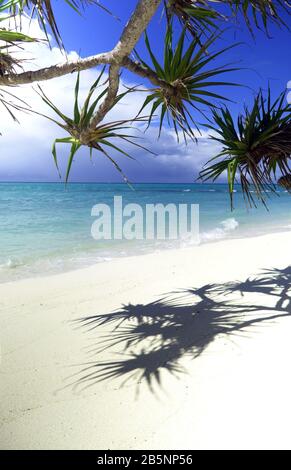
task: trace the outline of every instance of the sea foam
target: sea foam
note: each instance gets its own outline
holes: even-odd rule
[[[225,238],[226,238],[229,233],[235,230],[239,227],[239,225],[238,221],[234,218],[229,218],[220,222],[220,226],[215,228],[215,229],[209,231],[203,232],[200,235],[200,241],[203,242],[218,240]]]

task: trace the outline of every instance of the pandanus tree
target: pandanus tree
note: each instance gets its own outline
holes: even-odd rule
[[[290,191],[291,169],[290,165],[291,145],[291,105],[285,103],[285,93],[272,102],[270,90],[265,98],[261,90],[254,101],[252,109],[245,108],[244,113],[239,116],[236,123],[227,108],[213,111],[213,121],[215,125],[210,124],[207,126],[215,132],[212,138],[222,144],[222,151],[207,164],[206,168],[201,171],[201,178],[205,180],[216,180],[223,172],[227,173],[231,203],[233,203],[234,182],[238,177],[247,200],[250,204],[255,204],[253,188],[257,197],[265,204],[264,193],[269,190],[273,191],[276,189],[273,182],[277,174],[281,174],[278,183]]]
[[[13,91],[16,86],[52,79],[76,72],[76,84],[72,94],[72,114],[68,117],[45,93],[39,84],[36,90],[46,105],[55,115],[47,117],[63,130],[64,135],[56,139],[52,146],[53,157],[58,169],[57,146],[62,143],[70,147],[65,180],[68,180],[73,160],[81,147],[88,147],[93,159],[93,151],[105,155],[126,180],[121,167],[112,155],[118,154],[131,158],[123,144],[131,144],[145,149],[139,142],[133,127],[143,122],[146,128],[154,124],[153,116],[158,117],[158,137],[164,126],[172,127],[178,140],[182,136],[185,141],[194,140],[202,125],[197,120],[197,113],[206,118],[206,124],[213,133],[211,138],[219,143],[222,151],[201,170],[200,179],[205,180],[215,180],[223,174],[227,175],[230,195],[232,201],[235,182],[240,183],[247,200],[251,205],[258,199],[265,202],[265,190],[274,189],[276,182],[291,191],[290,155],[291,151],[291,106],[287,105],[284,93],[277,99],[273,98],[270,91],[266,94],[259,90],[252,106],[245,107],[237,119],[233,118],[227,105],[229,98],[225,89],[239,85],[226,77],[238,68],[228,64],[221,65],[221,59],[234,44],[223,48],[219,47],[225,21],[244,21],[253,36],[257,27],[263,29],[268,37],[270,23],[288,27],[286,20],[291,11],[291,4],[286,0],[137,0],[129,20],[123,29],[116,45],[112,50],[76,60],[68,60],[61,34],[62,29],[54,10],[55,2],[50,0],[0,0],[0,103],[16,120],[16,112],[24,110],[44,115],[15,96]],[[15,54],[15,47],[25,48],[27,43],[40,40],[23,33],[21,19],[24,14],[38,20],[48,43],[53,41],[64,53],[64,62],[35,70],[29,70]],[[123,67],[148,83],[145,99],[137,116],[110,122],[107,115],[127,94],[136,92],[140,88],[134,87],[121,91],[120,77]],[[64,5],[81,15],[86,8],[100,8],[113,15],[106,4],[106,0],[63,0]],[[79,95],[80,75],[85,69],[96,69],[96,78],[82,104]],[[152,18],[160,10],[165,27],[165,35],[157,41],[146,32]],[[139,47],[143,35],[147,57],[142,56]],[[164,43],[163,59],[158,52],[157,45],[163,39]],[[11,19],[9,28],[2,26],[7,18]]]

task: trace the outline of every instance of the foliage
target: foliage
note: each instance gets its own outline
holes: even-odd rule
[[[256,96],[252,109],[245,108],[244,114],[238,116],[236,125],[228,109],[213,110],[213,120],[216,126],[208,124],[207,127],[215,131],[212,139],[222,144],[222,151],[208,163],[201,173],[201,179],[206,180],[215,180],[226,171],[228,176],[228,180],[231,202],[233,198],[234,184],[237,178],[250,205],[255,204],[253,195],[254,191],[259,199],[264,203],[264,191],[269,190],[275,191],[274,182],[277,173],[282,175],[281,183],[290,182],[291,126],[291,105],[285,103],[285,93],[282,94],[272,103],[270,89],[265,100],[261,91]],[[218,160],[215,164],[211,162]]]
[[[291,192],[291,173],[284,176],[280,177],[277,183],[282,187],[286,189],[289,192]]]
[[[55,139],[52,149],[52,152],[57,169],[59,170],[56,148],[56,145],[61,143],[70,145],[70,150],[65,179],[67,183],[74,157],[78,150],[84,145],[89,147],[91,159],[94,149],[101,153],[112,162],[115,167],[121,174],[124,180],[128,182],[126,177],[117,163],[109,154],[106,149],[112,150],[128,158],[133,158],[117,144],[120,142],[126,142],[146,150],[144,147],[134,141],[138,136],[126,134],[126,130],[132,128],[132,124],[133,120],[122,120],[101,124],[91,129],[89,126],[97,106],[102,98],[107,92],[108,88],[106,86],[95,98],[94,94],[100,83],[105,68],[104,67],[91,87],[82,107],[79,107],[80,74],[78,74],[75,87],[74,105],[73,116],[69,117],[59,110],[46,95],[39,86],[40,95],[43,101],[61,118],[61,122],[54,119],[48,116],[44,116],[52,121],[68,133],[70,135],[64,137]],[[132,88],[126,91],[117,95],[112,107],[126,95],[132,91]],[[143,122],[145,118],[137,118],[133,121],[139,122]]]
[[[15,73],[17,67],[21,67],[21,60],[14,57],[9,53],[9,49],[14,45],[19,46],[21,43],[34,42],[38,40],[20,32],[8,30],[0,27],[0,39],[3,43],[0,47],[0,78],[8,74]],[[30,108],[25,102],[10,92],[6,89],[0,89],[0,103],[9,114],[13,120],[18,122],[14,111],[26,111]],[[7,10],[7,4],[0,0],[0,14]],[[0,23],[6,19],[8,19],[4,15],[0,19]]]
[[[19,65],[21,61],[13,57],[8,53],[8,49],[14,45],[18,45],[22,43],[31,42],[35,42],[38,40],[20,32],[8,30],[4,28],[0,28],[0,39],[3,43],[0,47],[0,76],[2,76],[6,73],[15,73],[15,66]],[[6,17],[0,17],[0,23],[7,19]],[[0,14],[3,10],[3,6],[0,2]],[[7,3],[4,7],[6,8]]]
[[[15,17],[19,16],[21,19],[21,15],[26,12],[30,13],[31,18],[36,17],[45,34],[48,41],[49,39],[47,24],[50,28],[50,30],[59,47],[63,47],[63,44],[53,9],[52,2],[51,0],[2,0],[0,8],[0,12],[3,11],[9,10],[11,15]],[[92,0],[64,0],[66,4],[80,15],[82,7],[89,4],[94,4],[107,10],[106,8],[101,5],[98,1]]]
[[[18,120],[15,114],[15,111],[29,111],[30,109],[29,105],[21,99],[5,89],[0,89],[0,103],[9,114],[14,121],[18,122]],[[10,99],[13,98],[13,101]]]
[[[290,14],[290,2],[283,0],[166,0],[165,5],[168,18],[176,17],[192,34],[196,35],[217,27],[217,20],[222,19],[230,19],[214,8],[216,6],[225,8],[224,10],[230,9],[231,15],[235,19],[242,16],[252,34],[254,30],[254,26],[260,29],[262,25],[265,30],[268,31],[268,26],[271,22],[281,26],[288,26],[283,19],[283,13]]]
[[[204,0],[192,1],[194,0],[169,0],[164,2],[168,21],[171,22],[172,18],[176,17],[182,25],[184,27],[194,36],[200,36],[204,32],[217,27],[215,20],[221,19],[221,15],[215,10],[209,6],[209,3]]]
[[[222,33],[221,26],[222,21],[243,19],[253,35],[256,28],[264,29],[268,33],[269,25],[287,26],[286,18],[291,11],[291,0],[164,0],[167,27],[164,39],[163,60],[159,60],[151,47],[149,38],[145,32],[145,45],[151,61],[150,65],[137,53],[138,61],[133,61],[127,56],[120,56],[125,48],[118,42],[113,50],[99,55],[105,58],[102,63],[114,68],[113,79],[103,84],[102,91],[96,95],[104,70],[99,75],[90,89],[82,107],[78,107],[80,75],[76,81],[73,117],[66,116],[39,88],[39,93],[46,104],[59,118],[45,116],[67,132],[67,136],[55,140],[52,152],[58,167],[56,145],[62,143],[70,146],[66,178],[68,180],[74,156],[81,146],[88,146],[91,154],[94,149],[105,155],[126,178],[112,156],[107,153],[108,148],[127,157],[131,156],[119,145],[129,143],[144,148],[135,142],[136,135],[127,135],[126,129],[131,128],[133,122],[147,122],[147,126],[151,125],[154,116],[159,115],[159,136],[165,123],[174,128],[178,141],[180,135],[195,140],[195,131],[200,129],[196,113],[204,115],[210,108],[213,122],[207,125],[217,133],[212,138],[220,143],[224,149],[201,172],[202,180],[216,179],[226,171],[228,175],[229,189],[232,203],[235,181],[239,181],[249,203],[254,204],[254,194],[265,203],[264,191],[274,188],[274,180],[279,177],[278,183],[289,191],[291,186],[290,179],[291,129],[290,106],[285,105],[283,94],[272,105],[269,91],[267,98],[260,91],[255,100],[252,109],[245,108],[244,113],[235,121],[226,107],[222,108],[220,101],[229,101],[224,91],[220,94],[215,89],[239,84],[220,80],[220,75],[239,69],[229,65],[221,66],[221,58],[234,44],[217,51],[212,50]],[[30,74],[23,73],[25,79],[17,81],[23,62],[14,54],[15,46],[25,49],[25,44],[39,40],[23,33],[21,19],[23,14],[37,19],[49,42],[50,34],[58,47],[65,51],[54,10],[54,2],[50,0],[0,0],[0,86],[30,82]],[[134,88],[118,94],[118,89],[120,71],[124,66],[149,79],[152,85],[136,118],[105,123],[100,120],[128,93],[133,92]],[[0,102],[16,121],[15,110],[29,110],[28,106],[5,87],[0,92]],[[130,28],[135,39],[132,49],[149,22],[141,28],[139,15],[133,14],[121,36],[121,42],[128,40]],[[64,0],[67,6],[80,15],[86,6],[95,5],[112,14],[99,0]],[[55,76],[60,76],[61,67],[57,65],[40,70],[40,80],[44,80],[47,72],[52,79],[51,70],[55,68]],[[64,66],[65,74],[85,68],[83,59],[74,63],[72,68]],[[135,4],[146,4],[153,14],[159,2],[141,0]],[[6,19],[11,19],[12,29],[1,27]],[[139,117],[147,105],[151,108],[147,117]],[[94,65],[90,56],[86,59],[90,68]],[[174,36],[173,26],[179,30]],[[37,73],[33,72],[31,76],[36,77]]]
[[[261,21],[265,30],[268,31],[268,24],[272,22],[280,26],[288,26],[283,19],[283,13],[290,14],[290,9],[291,5],[288,0],[224,0],[230,7],[232,12],[235,17],[240,13],[242,14],[250,31],[253,32],[253,25],[259,29]]]
[[[217,81],[215,77],[238,69],[221,66],[213,68],[208,67],[216,58],[234,46],[228,47],[213,53],[206,53],[219,36],[213,36],[200,46],[200,39],[196,37],[185,47],[186,29],[183,30],[174,49],[173,44],[173,30],[170,24],[167,30],[165,41],[163,64],[160,64],[152,51],[147,34],[145,34],[145,43],[153,65],[152,69],[139,57],[141,64],[148,69],[152,70],[167,86],[154,89],[146,98],[141,108],[140,113],[147,105],[152,104],[148,124],[149,126],[155,112],[160,109],[159,135],[161,132],[165,116],[167,116],[169,124],[172,123],[179,141],[179,129],[181,130],[185,139],[189,137],[195,140],[193,125],[198,129],[191,112],[191,108],[197,111],[201,111],[201,106],[213,107],[215,99],[227,100],[226,98],[209,90],[209,87],[226,86],[235,86],[235,83]]]

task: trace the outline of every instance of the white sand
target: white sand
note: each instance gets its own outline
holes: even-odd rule
[[[118,449],[291,448],[291,321],[290,290],[288,299],[288,284],[291,278],[291,250],[291,232],[250,239],[225,241],[181,250],[115,260],[77,271],[48,277],[8,283],[0,285],[1,379],[0,449]],[[138,327],[136,320],[126,321],[115,332],[116,322],[98,326],[91,331],[72,321],[87,316],[104,314],[123,309],[127,304],[134,313],[153,315],[153,321],[148,318]],[[85,382],[84,376],[94,371],[108,370],[111,361],[123,368],[119,376]],[[140,378],[146,367],[151,386]],[[108,350],[96,351],[103,343],[106,333]],[[249,282],[239,285],[224,284],[248,278]],[[121,331],[127,340],[114,345]],[[96,368],[81,372],[89,361]],[[219,284],[215,292],[205,285]],[[204,350],[195,358],[199,345]],[[263,273],[274,268],[282,272]],[[197,296],[192,289],[202,287]],[[141,335],[150,335],[148,339],[141,341]],[[232,334],[226,334],[226,328],[232,329]],[[128,367],[132,373],[123,374]]]

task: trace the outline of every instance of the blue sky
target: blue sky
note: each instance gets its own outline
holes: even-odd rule
[[[287,81],[291,80],[291,55],[290,50],[291,32],[273,25],[269,28],[271,38],[267,37],[264,31],[255,30],[255,40],[251,35],[242,18],[239,18],[238,24],[221,22],[221,26],[225,31],[217,48],[240,42],[242,44],[224,56],[220,62],[238,62],[239,66],[249,69],[236,72],[231,76],[236,78],[238,82],[249,86],[256,92],[259,87],[267,88],[269,82],[275,94],[285,90]],[[83,19],[79,17],[61,2],[56,2],[56,10],[65,44],[68,50],[76,50],[83,56],[94,54],[98,51],[106,51],[113,47],[117,42],[123,27],[137,2],[136,0],[126,0],[122,2],[115,0],[103,0],[103,4],[119,17],[121,21],[117,21],[97,7],[92,7],[84,11]],[[162,55],[165,23],[162,17],[162,6],[149,26],[148,31],[152,46],[156,53]],[[251,98],[252,94],[251,90],[228,89],[228,96],[239,103]],[[148,57],[142,37],[137,48],[142,57]],[[122,75],[133,81],[137,78],[125,70]],[[291,17],[284,15],[285,22],[291,26]]]
[[[270,39],[264,32],[255,30],[255,40],[250,34],[242,19],[235,25],[224,22],[221,27],[226,28],[215,49],[222,48],[237,42],[242,43],[219,59],[217,65],[232,62],[242,69],[230,74],[224,79],[244,84],[244,87],[225,87],[222,93],[234,102],[228,105],[235,115],[247,104],[252,101],[252,97],[260,88],[267,89],[269,83],[274,97],[286,89],[287,82],[291,79],[290,45],[291,33],[286,30],[274,26],[270,28]],[[0,181],[54,181],[58,180],[51,156],[51,146],[54,136],[59,136],[58,131],[41,118],[19,115],[20,126],[9,122],[7,116],[1,125],[1,136]],[[182,144],[177,144],[170,130],[166,129],[160,140],[156,140],[157,133],[153,127],[144,137],[144,144],[155,151],[156,156],[135,150],[131,152],[136,161],[122,159],[118,161],[131,181],[189,182],[194,181],[204,162],[217,153],[217,145],[212,142],[205,131],[197,144],[190,143],[187,148]],[[119,21],[95,6],[86,9],[82,17],[78,15],[61,1],[55,1],[55,13],[67,51],[74,51],[82,57],[111,49],[115,45],[130,14],[137,2],[133,0],[120,1],[114,0],[102,0],[104,4],[121,19]],[[87,148],[77,153],[72,172],[72,181],[120,181],[120,176],[107,160],[100,156],[94,158],[94,166],[90,163]],[[65,79],[55,80],[48,84],[51,99],[55,97],[59,105],[69,106],[73,95],[75,76],[71,75]],[[148,29],[152,47],[156,54],[161,57],[165,25],[161,9],[154,18]],[[46,60],[45,65],[61,61],[62,57],[56,50],[50,51],[42,45],[38,50],[33,48],[33,59],[24,67],[29,68],[32,62],[34,67]],[[131,118],[136,110],[135,105],[145,97],[140,95],[123,104],[120,111]],[[150,85],[124,69],[122,79],[125,84],[137,84]],[[96,70],[82,73],[84,94],[94,79]],[[137,46],[139,54],[147,60],[143,38]],[[65,168],[67,152],[63,147],[60,152],[61,169]],[[28,87],[24,87],[23,96],[31,95]],[[40,106],[33,95],[33,105]],[[290,24],[291,17],[284,20]],[[37,57],[42,57],[39,63]],[[199,120],[204,121],[200,115]]]

